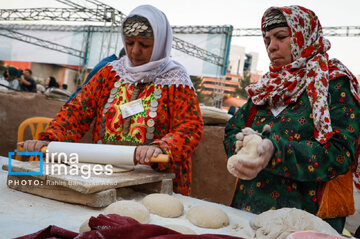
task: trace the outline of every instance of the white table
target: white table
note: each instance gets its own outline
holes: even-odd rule
[[[96,216],[104,211],[100,209],[95,209],[84,206],[65,203],[9,189],[6,184],[7,172],[1,169],[2,165],[8,161],[8,158],[0,156],[0,226],[1,238],[11,238],[36,232],[50,225],[55,225],[78,233],[79,227],[84,221],[92,216]],[[183,201],[185,209],[184,215],[178,218],[163,218],[157,215],[151,214],[150,224],[164,225],[171,224],[178,224],[186,226],[192,229],[199,234],[209,233],[220,234],[224,234],[244,237],[249,238],[253,232],[248,223],[256,216],[247,212],[235,209],[230,207],[176,194],[174,195]],[[209,204],[214,205],[224,210],[230,218],[230,225],[220,229],[206,229],[194,226],[184,217],[187,211],[191,206]]]

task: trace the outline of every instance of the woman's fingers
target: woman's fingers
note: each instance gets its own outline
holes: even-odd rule
[[[47,146],[49,142],[45,141],[36,141],[35,143],[35,147],[34,145],[36,152],[40,152],[42,147]]]
[[[154,148],[152,147],[148,147],[147,150],[145,158],[145,162],[147,163],[150,162],[150,158],[153,156],[154,152]]]
[[[49,144],[49,141],[33,140],[26,140],[28,141],[20,142],[19,141],[18,145],[23,148],[22,152],[40,152],[41,148]]]
[[[147,147],[146,149],[147,146],[140,146],[141,148],[139,159],[140,163],[142,163],[143,165],[146,155],[147,151]]]
[[[156,147],[155,151],[154,152],[153,156],[156,157],[160,154],[162,153],[161,149],[160,149]]]
[[[235,169],[237,172],[238,176],[240,179],[249,180],[255,178],[258,174],[264,167],[263,168],[263,163],[264,159],[261,157],[258,158],[253,160],[241,160],[243,159],[238,160],[235,164]]]
[[[23,150],[26,152],[35,152],[35,140],[29,140],[24,142],[24,146]]]
[[[234,172],[237,177],[243,180],[249,180],[255,178],[257,174],[254,175],[254,174],[253,170],[251,170],[244,168],[240,166],[241,167],[237,167],[235,164]]]
[[[136,160],[141,163],[147,162],[146,163],[150,162],[151,157],[155,157],[162,153],[161,149],[158,148],[154,146],[138,146],[136,149]]]
[[[272,142],[268,139],[265,139],[259,144],[257,149],[259,154],[261,155],[265,154],[269,154],[272,155],[274,150],[274,147]]]

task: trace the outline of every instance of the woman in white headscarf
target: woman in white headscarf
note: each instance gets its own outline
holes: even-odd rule
[[[69,141],[78,142],[89,128],[91,123],[94,118],[93,142],[105,144],[138,145],[136,152],[136,159],[141,163],[147,163],[151,157],[163,153],[170,155],[170,162],[151,165],[157,169],[177,174],[174,180],[174,191],[186,195],[190,194],[191,172],[191,155],[199,143],[202,133],[203,123],[193,85],[188,74],[182,65],[170,59],[170,51],[172,47],[172,31],[169,23],[164,13],[150,5],[143,5],[134,9],[124,21],[122,25],[122,37],[126,51],[126,56],[105,66],[93,77],[69,103],[65,104],[47,129],[40,137],[40,141],[26,141],[24,147],[26,151],[37,151],[49,141]],[[128,106],[130,101],[135,108]]]

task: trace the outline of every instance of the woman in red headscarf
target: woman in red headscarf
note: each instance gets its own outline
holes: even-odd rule
[[[282,8],[272,7],[266,11],[262,19],[262,32],[267,52],[271,62],[269,71],[258,81],[247,88],[250,98],[247,102],[227,124],[224,145],[229,158],[243,145],[234,136],[246,126],[261,131],[264,125],[270,125],[272,131],[268,137],[264,137],[258,149],[260,157],[253,161],[239,160],[235,166],[235,170],[238,180],[233,199],[232,206],[256,213],[286,207],[293,207],[305,210],[324,218],[337,230],[341,231],[347,215],[352,214],[354,201],[350,198],[336,199],[336,192],[330,193],[327,187],[332,183],[337,183],[335,190],[352,190],[351,166],[357,159],[356,151],[359,132],[360,117],[359,96],[360,89],[356,79],[350,71],[337,59],[329,59],[327,52],[330,48],[330,42],[324,38],[321,25],[316,15],[310,10],[300,6],[291,6]],[[328,203],[334,203],[340,207],[321,208]],[[344,181],[339,183],[339,179]]]

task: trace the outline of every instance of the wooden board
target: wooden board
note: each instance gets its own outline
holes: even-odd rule
[[[161,182],[165,179],[173,179],[176,175],[172,173],[163,173],[154,171],[151,167],[139,165],[134,168],[134,171],[119,173],[114,173],[111,175],[92,175],[87,180],[80,175],[64,175],[62,171],[65,171],[64,167],[57,171],[55,171],[55,175],[32,175],[31,177],[47,181],[56,182],[57,184],[69,189],[85,194],[89,194],[102,191],[109,189],[138,185],[149,184],[157,182]],[[31,162],[25,162],[14,160],[12,160],[12,172],[40,172],[40,165],[39,161]],[[8,171],[8,165],[4,164],[3,169]],[[44,169],[46,166],[44,163]]]
[[[228,121],[230,119],[230,115],[227,114],[227,113],[220,109],[214,107],[204,106],[200,106],[201,114],[205,125],[225,125]]]
[[[8,187],[16,190],[52,199],[65,202],[84,205],[97,208],[106,206],[116,201],[116,189],[110,189],[95,193],[88,194],[84,194],[70,189],[59,185],[52,185],[53,182],[51,182],[44,180],[33,178],[30,176],[8,175],[7,182]],[[32,185],[29,185],[30,179]],[[34,183],[39,184],[34,186]]]

